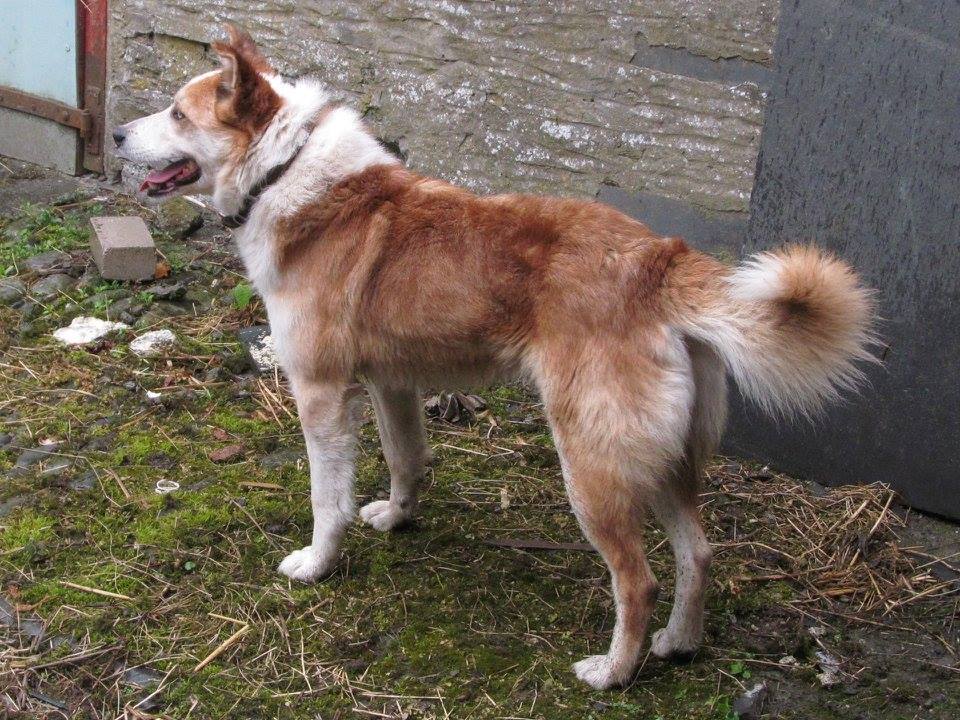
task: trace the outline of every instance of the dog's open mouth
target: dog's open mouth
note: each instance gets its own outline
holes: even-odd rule
[[[161,170],[151,170],[146,177],[140,187],[140,191],[145,191],[150,196],[161,196],[172,192],[179,186],[187,185],[195,182],[199,179],[201,172],[200,168],[194,160],[187,158],[170,164]]]

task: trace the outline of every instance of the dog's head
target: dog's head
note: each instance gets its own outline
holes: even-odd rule
[[[183,193],[200,193],[216,195],[223,186],[237,186],[236,175],[251,144],[259,138],[284,103],[269,79],[276,75],[247,33],[228,25],[229,42],[212,44],[222,63],[221,69],[193,78],[175,94],[172,104],[164,110],[117,127],[113,134],[119,157],[151,168],[140,186],[140,191],[150,198],[164,198]]]

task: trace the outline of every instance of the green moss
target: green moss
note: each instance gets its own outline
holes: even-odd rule
[[[144,513],[137,521],[133,528],[133,534],[136,541],[142,544],[163,547],[176,548],[181,546],[192,547],[204,547],[215,536],[226,528],[231,518],[229,510],[223,505],[206,506],[193,503],[184,507],[168,508],[164,507],[168,501],[158,500],[152,503],[151,514]]]
[[[89,238],[89,229],[85,223],[90,214],[96,214],[102,211],[102,207],[97,205],[90,206],[83,212],[70,212],[64,213],[55,208],[26,205],[21,210],[22,228],[12,233],[8,232],[6,240],[0,244],[0,275],[8,275],[15,271],[19,261],[36,254],[53,250],[71,250],[87,246]]]
[[[117,441],[117,446],[114,452],[114,459],[116,463],[128,463],[139,464],[144,462],[151,456],[160,453],[177,454],[182,445],[178,445],[158,433],[151,433],[133,430],[128,430],[121,434]]]
[[[210,419],[210,424],[233,434],[254,436],[276,433],[276,424],[271,421],[242,416],[234,412],[223,410],[213,414]]]
[[[57,521],[51,516],[36,513],[29,508],[15,513],[10,517],[3,519],[0,534],[0,550],[11,551],[33,544],[37,544],[51,540],[54,536],[54,531]]]

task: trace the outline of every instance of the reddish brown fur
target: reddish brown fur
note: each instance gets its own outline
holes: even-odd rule
[[[219,75],[211,75],[200,79],[184,87],[177,96],[177,105],[186,116],[188,121],[204,129],[222,129],[223,124],[217,114],[215,100],[220,81]]]
[[[327,373],[324,362],[392,375],[406,365],[437,361],[512,365],[545,336],[576,338],[633,335],[639,327],[662,321],[663,311],[659,299],[668,268],[677,255],[688,252],[681,239],[655,237],[646,227],[601,204],[576,200],[515,195],[483,197],[395,166],[377,165],[334,186],[323,199],[283,222],[278,229],[278,262],[281,272],[299,273],[308,267],[319,317],[342,319],[344,346],[332,350],[328,332],[318,350],[317,374]],[[359,291],[355,298],[345,291],[349,286]],[[422,349],[426,357],[410,356]]]
[[[767,339],[765,353],[774,358],[777,346],[805,340],[813,356],[849,335],[838,309],[851,294],[835,276],[849,271],[834,265],[828,274],[820,272],[821,255],[795,251],[778,296],[737,307],[729,293],[730,269],[675,238],[664,238],[611,208],[595,202],[521,195],[481,196],[393,165],[378,165],[347,178],[276,228],[275,259],[288,296],[273,301],[293,303],[310,321],[298,323],[299,372],[318,384],[351,382],[358,375],[385,386],[407,387],[454,378],[487,379],[518,370],[529,370],[538,386],[564,463],[564,476],[574,510],[584,531],[612,570],[618,619],[609,655],[582,661],[577,673],[598,687],[625,681],[637,662],[658,586],[643,552],[641,533],[645,505],[651,507],[669,534],[678,562],[677,596],[668,626],[656,635],[653,650],[662,657],[692,653],[700,642],[710,548],[698,517],[697,498],[703,465],[718,443],[725,412],[725,382],[721,361],[712,348],[678,331],[692,318],[726,315],[759,318],[756,335]],[[784,324],[798,327],[781,334]]]

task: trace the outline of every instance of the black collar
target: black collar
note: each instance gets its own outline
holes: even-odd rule
[[[222,224],[227,228],[234,229],[243,225],[247,220],[257,200],[264,191],[279,180],[294,162],[309,140],[311,135],[317,124],[317,115],[305,125],[306,137],[289,158],[284,162],[271,168],[253,187],[246,195],[238,211],[232,215],[226,216],[221,215]]]

